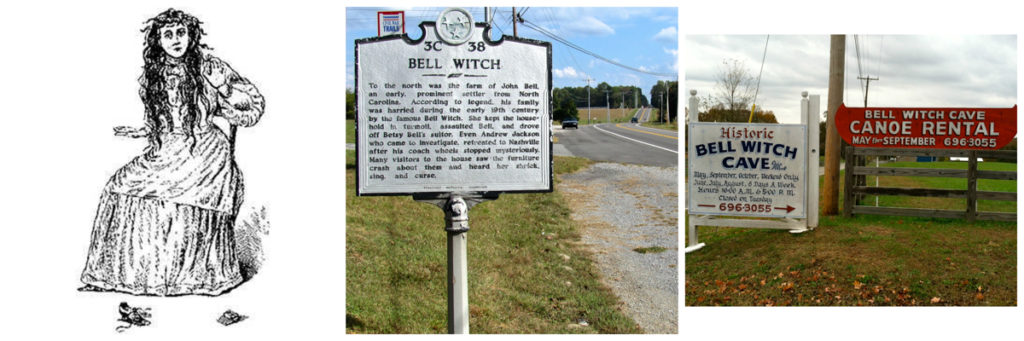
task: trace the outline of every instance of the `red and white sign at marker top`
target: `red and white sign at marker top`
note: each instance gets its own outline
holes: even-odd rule
[[[405,33],[404,26],[405,23],[404,18],[404,11],[377,11],[378,19],[378,36],[399,35]]]
[[[841,105],[836,116],[837,129],[844,140],[856,147],[900,148],[963,149],[995,150],[1003,147],[1013,139],[1016,133],[1016,105],[1011,108],[944,108],[848,107]]]

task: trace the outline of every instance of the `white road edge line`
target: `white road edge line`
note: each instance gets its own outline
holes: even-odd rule
[[[628,140],[639,143],[657,148],[674,153],[678,154],[678,152],[673,150],[641,141],[630,138],[614,133],[605,130],[598,127],[598,126],[594,125],[593,127],[598,130],[603,132],[609,134]]]

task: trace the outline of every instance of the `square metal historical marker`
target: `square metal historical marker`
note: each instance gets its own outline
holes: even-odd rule
[[[548,192],[552,191],[551,90],[551,43],[505,36],[499,41],[490,41],[487,25],[443,17],[437,22],[425,22],[420,25],[423,35],[415,41],[407,35],[360,39],[355,43],[357,186],[357,195],[401,195],[425,193],[482,192]]]

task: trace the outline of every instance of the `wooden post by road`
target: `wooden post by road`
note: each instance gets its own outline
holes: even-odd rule
[[[838,193],[840,150],[840,139],[836,125],[835,115],[842,103],[843,95],[843,84],[845,60],[845,35],[831,35],[831,42],[828,101],[828,114],[826,138],[824,187],[823,185],[822,215],[838,215]]]

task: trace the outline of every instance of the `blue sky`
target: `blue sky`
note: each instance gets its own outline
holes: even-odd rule
[[[678,10],[674,7],[646,8],[635,7],[619,8],[604,7],[596,8],[574,7],[526,7],[523,18],[575,44],[607,58],[638,69],[665,74],[679,74],[678,51]],[[538,32],[520,25],[518,31],[519,36],[552,42],[552,77],[554,87],[585,86],[587,76],[594,79],[593,86],[603,81],[613,85],[638,85],[650,98],[649,90],[659,80],[671,79],[670,77],[650,75],[618,67],[568,47]],[[443,7],[384,8],[348,7],[346,13],[346,41],[348,53],[346,57],[346,86],[352,89],[353,77],[354,39],[377,36],[376,12],[384,10],[403,10],[406,16],[406,33],[416,39],[422,34],[417,25],[422,21],[435,21]],[[510,20],[512,7],[494,7],[495,13],[492,32],[494,40],[502,34],[513,35],[513,29]],[[466,7],[477,23],[484,20],[484,9],[480,7]]]

